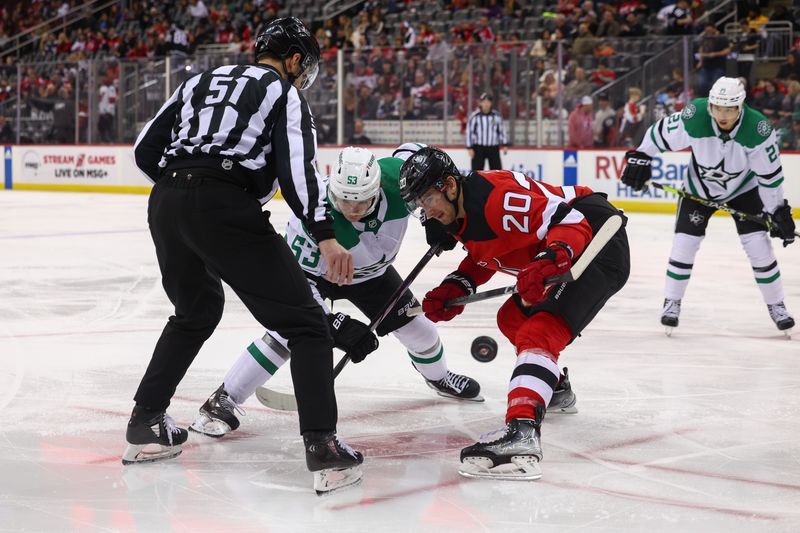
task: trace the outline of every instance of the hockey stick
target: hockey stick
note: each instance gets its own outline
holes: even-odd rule
[[[397,302],[433,257],[442,252],[439,244],[434,244],[426,253],[388,300],[387,303],[369,325],[369,333],[374,332],[380,324],[387,316]],[[277,410],[292,411],[297,411],[297,404],[293,393],[283,393],[262,387],[258,387],[255,394],[257,398],[263,405]],[[349,354],[345,354],[334,368],[334,380],[350,360]],[[284,351],[288,359],[289,351],[276,342]]]
[[[706,199],[690,194],[683,190],[672,187],[668,185],[664,185],[658,182],[650,181],[649,184],[658,189],[675,194],[682,197],[696,202],[709,207],[724,211],[741,220],[745,220],[757,223],[765,226],[767,230],[771,230],[773,226],[772,221],[768,218],[761,215],[757,215],[740,211],[735,209],[724,203]],[[800,237],[800,232],[794,232],[795,236]]]
[[[579,258],[568,272],[556,277],[545,280],[547,286],[573,281],[578,279],[589,265],[622,226],[622,217],[618,215],[613,215],[606,220],[601,228],[596,233]],[[445,308],[489,299],[504,295],[517,293],[516,284],[505,287],[481,292],[453,299],[445,302]],[[422,313],[422,307],[408,309],[407,316],[415,316]]]

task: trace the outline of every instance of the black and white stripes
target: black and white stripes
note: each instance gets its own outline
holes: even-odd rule
[[[235,161],[245,171],[254,172],[257,177],[254,194],[267,200],[279,185],[286,200],[294,212],[308,224],[311,231],[315,222],[324,222],[329,215],[325,202],[323,177],[316,171],[316,131],[308,104],[297,89],[282,79],[276,70],[268,65],[228,65],[206,71],[184,82],[138,136],[134,152],[137,166],[154,182],[159,179],[161,171],[174,160],[199,156],[217,156]]]
[[[492,111],[488,113],[482,113],[479,109],[470,115],[467,125],[466,132],[466,144],[467,148],[471,148],[475,146],[502,146],[507,145],[507,139],[502,117],[497,111]]]

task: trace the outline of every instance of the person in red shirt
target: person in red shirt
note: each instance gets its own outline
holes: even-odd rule
[[[517,359],[509,387],[505,430],[496,441],[477,443],[461,450],[461,474],[470,477],[537,479],[541,476],[540,426],[547,406],[553,407],[554,390],[564,392],[556,407],[574,408],[574,395],[557,365],[560,352],[578,336],[604,305],[627,282],[630,266],[628,242],[624,228],[620,228],[577,280],[547,287],[544,280],[566,273],[607,218],[621,213],[607,201],[605,195],[582,186],[558,187],[532,180],[522,173],[503,170],[473,172],[463,177],[447,153],[435,148],[425,147],[408,159],[401,168],[399,180],[401,196],[410,209],[423,209],[426,227],[433,222],[443,225],[444,235],[461,242],[468,252],[456,271],[448,275],[440,285],[426,294],[422,306],[425,315],[434,322],[450,320],[463,311],[464,305],[446,306],[447,301],[476,292],[476,288],[500,271],[515,277],[517,292],[502,305],[497,316],[498,327],[515,347]]]

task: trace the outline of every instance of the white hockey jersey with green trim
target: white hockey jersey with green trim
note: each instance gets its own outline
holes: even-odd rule
[[[757,111],[744,104],[741,118],[730,133],[722,133],[709,113],[706,97],[690,101],[683,110],[656,121],[647,131],[638,150],[653,156],[661,152],[691,148],[692,154],[683,190],[701,198],[725,202],[757,187],[766,211],[771,213],[783,203],[783,173],[781,165],[778,141],[768,119]]]
[[[360,221],[351,223],[335,209],[331,209],[336,238],[339,243],[352,254],[354,265],[354,284],[378,277],[383,274],[396,257],[407,228],[409,215],[406,207],[399,194],[399,172],[404,160],[392,157],[377,160],[381,170],[381,184],[380,197],[376,209],[369,215]],[[286,231],[286,240],[297,258],[300,265],[306,272],[321,277],[327,272],[328,266],[322,257],[317,243],[310,235],[296,216],[292,215],[287,224]]]

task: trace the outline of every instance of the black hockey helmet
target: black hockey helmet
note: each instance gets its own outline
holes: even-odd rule
[[[306,89],[312,85],[317,75],[319,69],[320,49],[318,42],[301,20],[295,17],[285,17],[272,20],[257,37],[255,45],[255,56],[256,62],[266,56],[271,56],[284,60],[299,52],[302,58],[301,63],[302,73],[298,76],[289,75],[289,80],[292,84],[298,77],[303,79],[300,89]]]
[[[457,167],[450,157],[443,151],[433,147],[427,146],[420,149],[405,161],[400,170],[399,181],[400,193],[409,210],[413,212],[416,208],[416,200],[432,187],[443,190],[445,179],[449,176],[453,176],[460,185],[462,177]]]

